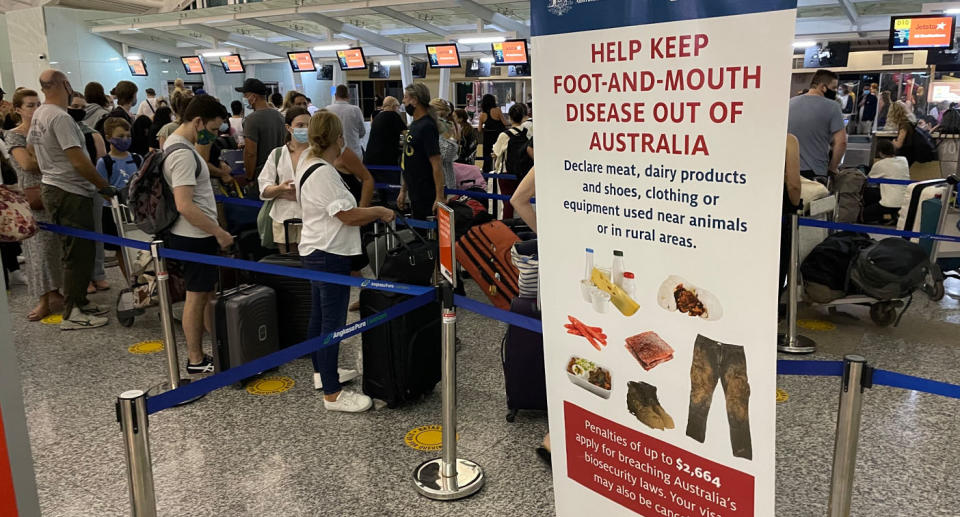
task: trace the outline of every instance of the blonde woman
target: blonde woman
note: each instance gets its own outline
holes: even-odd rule
[[[351,257],[361,254],[361,240],[359,227],[380,220],[390,223],[394,218],[394,212],[384,207],[359,208],[355,198],[344,184],[334,165],[345,145],[342,125],[338,116],[331,112],[319,111],[311,118],[308,129],[309,149],[298,164],[296,178],[296,196],[300,201],[303,225],[299,243],[299,251],[304,268],[312,270],[348,276],[351,271]],[[372,407],[372,400],[364,394],[341,389],[341,383],[357,377],[357,371],[338,369],[339,341],[312,354],[315,385],[324,391],[324,408],[331,411],[362,412]],[[346,322],[350,287],[326,282],[312,281],[312,310],[308,328],[308,338],[325,335],[343,326]]]
[[[459,144],[461,132],[459,125],[453,117],[453,109],[449,102],[440,98],[434,98],[430,103],[436,114],[438,122],[439,142],[443,174],[446,187],[450,189],[458,189],[459,187],[457,183],[453,165],[459,155]]]

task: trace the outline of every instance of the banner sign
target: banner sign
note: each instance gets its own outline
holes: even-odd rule
[[[452,208],[444,204],[438,203],[436,213],[437,219],[438,235],[439,267],[441,275],[449,281],[453,287],[457,287],[455,248],[455,214]]]
[[[538,209],[544,342],[557,516],[630,515],[682,517],[774,516],[777,290],[789,84],[797,0],[652,0],[536,0],[531,3],[537,131]]]

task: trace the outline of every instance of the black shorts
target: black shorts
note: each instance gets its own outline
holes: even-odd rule
[[[186,291],[193,292],[211,292],[215,290],[218,279],[218,272],[216,266],[186,261],[180,261],[184,277]],[[212,255],[218,255],[219,245],[215,237],[197,238],[169,234],[165,240],[165,245],[172,249],[190,252]]]
[[[118,232],[111,207],[107,206],[102,206],[102,232],[107,235],[118,236]],[[121,248],[116,245],[108,243],[104,243],[104,248],[107,250],[118,250]],[[94,202],[98,201],[95,197]]]

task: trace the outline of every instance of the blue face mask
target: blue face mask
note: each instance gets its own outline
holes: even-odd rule
[[[308,140],[308,128],[293,128],[292,133],[293,138],[296,142],[301,143],[306,143]]]
[[[229,125],[227,122],[223,122],[225,123],[222,123],[219,130],[221,131],[219,132],[227,132],[229,129]]]
[[[109,141],[110,144],[119,151],[126,151],[130,148],[132,140],[131,138],[110,138]]]

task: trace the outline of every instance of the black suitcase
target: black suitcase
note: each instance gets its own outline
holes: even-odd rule
[[[279,346],[283,348],[297,344],[306,340],[312,304],[312,291],[310,281],[305,279],[254,272],[253,277],[254,283],[272,288],[275,292],[281,294],[277,298],[276,308],[277,312]],[[274,254],[260,259],[260,263],[298,268],[302,268],[302,263],[299,256],[294,255]]]
[[[386,401],[389,407],[393,408],[430,392],[441,379],[441,313],[439,301],[426,305],[363,333],[362,338],[363,368],[363,391],[370,397]],[[401,294],[365,289],[360,292],[360,309],[362,318],[367,318],[411,298]]]
[[[269,287],[253,285],[242,285],[236,288],[218,292],[216,296],[210,303],[214,310],[213,347],[214,368],[217,373],[243,364],[269,354],[278,350],[276,299],[276,292]]]
[[[509,326],[502,341],[501,356],[505,380],[507,406],[509,411],[506,417],[507,422],[514,422],[518,410],[546,410],[547,406],[543,342],[542,334],[514,326]],[[511,304],[511,312],[537,319],[541,318],[536,299],[526,298],[515,298]]]

